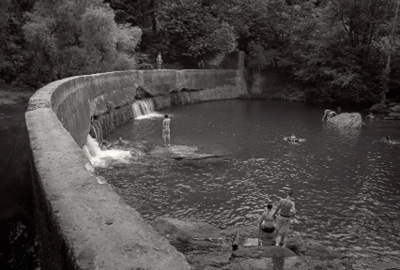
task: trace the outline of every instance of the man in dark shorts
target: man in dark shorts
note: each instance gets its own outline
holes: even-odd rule
[[[281,242],[284,247],[284,241],[286,234],[290,227],[290,220],[295,214],[296,213],[295,204],[292,200],[293,195],[293,191],[292,190],[288,190],[286,199],[281,199],[276,210],[275,211],[273,215],[274,218],[276,218],[275,229],[276,227],[275,236],[275,240],[276,246],[280,246]],[[278,213],[279,211],[279,215],[280,216],[276,217]]]

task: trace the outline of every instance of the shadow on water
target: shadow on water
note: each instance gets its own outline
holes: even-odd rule
[[[29,162],[30,158],[29,141],[25,121],[26,104],[20,105],[0,105],[0,173],[1,177],[0,184],[0,269],[20,269],[29,270],[37,267],[33,217],[32,186]]]

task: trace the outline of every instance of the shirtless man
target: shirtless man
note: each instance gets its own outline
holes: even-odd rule
[[[275,211],[273,215],[274,218],[276,218],[275,228],[276,228],[275,233],[275,245],[278,246],[282,243],[284,247],[284,240],[286,233],[289,229],[290,225],[290,218],[294,216],[296,213],[295,207],[295,203],[292,200],[293,194],[293,190],[288,190],[286,199],[281,199],[276,210]],[[279,215],[277,218],[276,216],[279,211],[280,211]]]
[[[164,119],[162,123],[162,136],[164,141],[164,145],[166,146],[170,146],[170,120],[171,120],[167,114],[165,114],[164,117]]]

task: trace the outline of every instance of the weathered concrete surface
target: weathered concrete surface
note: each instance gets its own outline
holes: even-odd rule
[[[195,87],[189,97],[189,102],[195,102],[214,99],[235,98],[246,92],[243,77],[235,70],[191,70],[187,71],[163,70],[157,71],[126,71],[74,77],[53,82],[37,91],[30,100],[26,118],[33,158],[35,216],[40,247],[41,269],[156,269],[171,270],[190,269],[184,256],[175,249],[166,239],[155,232],[134,209],[125,204],[105,181],[97,181],[96,176],[87,169],[90,164],[81,148],[85,143],[92,124],[103,125],[112,129],[129,120],[133,114],[130,107],[140,86],[160,100],[167,98],[167,103],[163,102],[161,106],[172,106],[176,104],[170,96],[176,96],[182,103],[187,101],[182,97],[181,90]]]
[[[136,211],[127,205],[112,189],[109,185],[99,185],[94,175],[85,169],[85,164],[89,163],[83,152],[72,138],[64,129],[50,108],[44,108],[28,112],[26,116],[34,157],[36,171],[35,184],[35,195],[38,233],[41,240],[40,250],[42,256],[51,258],[51,260],[43,260],[42,269],[190,269],[185,258],[162,237],[155,233]]]
[[[340,128],[351,128],[360,129],[362,126],[362,118],[360,113],[341,113],[338,115],[328,119],[327,122],[336,126]]]

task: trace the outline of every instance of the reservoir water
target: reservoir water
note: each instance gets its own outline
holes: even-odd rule
[[[382,255],[400,256],[400,144],[389,144],[382,139],[387,135],[400,141],[400,123],[380,120],[366,121],[361,130],[340,130],[321,120],[325,108],[299,103],[259,100],[228,100],[179,106],[160,112],[159,116],[137,119],[111,134],[106,140],[115,141],[120,137],[134,145],[144,150],[150,150],[162,146],[161,129],[162,114],[167,113],[171,116],[171,145],[199,147],[202,153],[213,153],[218,157],[193,160],[162,158],[152,155],[143,155],[124,162],[111,161],[95,169],[111,183],[123,199],[149,221],[160,215],[168,214],[176,218],[210,222],[216,225],[238,225],[255,224],[269,201],[276,205],[286,188],[292,188],[298,213],[292,222],[291,233],[314,239],[355,256]],[[306,141],[292,144],[282,138],[293,134]]]

